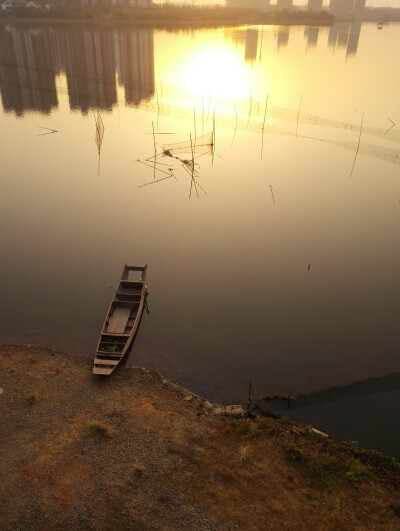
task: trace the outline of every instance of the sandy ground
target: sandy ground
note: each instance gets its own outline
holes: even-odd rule
[[[225,416],[223,410],[146,370],[121,368],[110,378],[95,377],[91,374],[92,360],[68,354],[20,346],[1,346],[0,351],[0,529],[75,529],[201,530],[336,529],[400,529],[400,467],[391,459],[381,454],[355,449],[283,419],[233,419]]]

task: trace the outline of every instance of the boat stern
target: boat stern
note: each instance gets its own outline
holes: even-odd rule
[[[100,375],[107,376],[111,375],[115,368],[116,367],[112,367],[96,366],[96,363],[93,368],[93,374],[96,375]]]

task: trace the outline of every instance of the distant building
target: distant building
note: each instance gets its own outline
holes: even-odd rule
[[[25,8],[27,4],[27,0],[6,0],[1,4],[2,6],[2,10],[8,12],[13,12],[18,9]]]
[[[239,8],[244,9],[244,8],[257,10],[262,11],[266,11],[270,6],[270,0],[226,0],[226,8]]]
[[[349,12],[353,10],[354,8],[354,0],[330,0],[329,9],[332,12],[338,14],[344,14]]]
[[[308,0],[307,7],[308,10],[317,11],[321,11],[323,7],[323,0]]]
[[[293,0],[277,0],[276,5],[279,9],[291,9],[293,5]]]
[[[358,13],[364,10],[366,4],[366,0],[355,0],[354,7],[354,11]]]
[[[153,0],[77,0],[80,5],[85,7],[89,6],[104,5],[104,4],[131,7],[153,7]]]

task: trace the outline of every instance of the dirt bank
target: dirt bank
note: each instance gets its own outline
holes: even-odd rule
[[[400,529],[400,469],[393,460],[382,455],[352,448],[283,419],[230,419],[201,398],[142,369],[120,369],[109,379],[94,378],[91,373],[92,360],[32,347],[2,346],[0,350],[0,405],[1,409],[0,438],[0,529],[105,529],[184,530],[349,529]]]

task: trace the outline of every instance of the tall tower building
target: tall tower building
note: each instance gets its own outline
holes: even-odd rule
[[[290,9],[293,5],[293,0],[277,0],[276,6],[280,9]]]
[[[330,0],[329,8],[331,12],[338,14],[345,13],[346,13],[353,10],[354,6],[354,0]]]
[[[308,0],[307,7],[308,10],[317,11],[321,11],[323,6],[323,0]]]
[[[270,6],[270,0],[226,0],[226,8],[242,8],[253,9],[262,11],[266,11]]]

